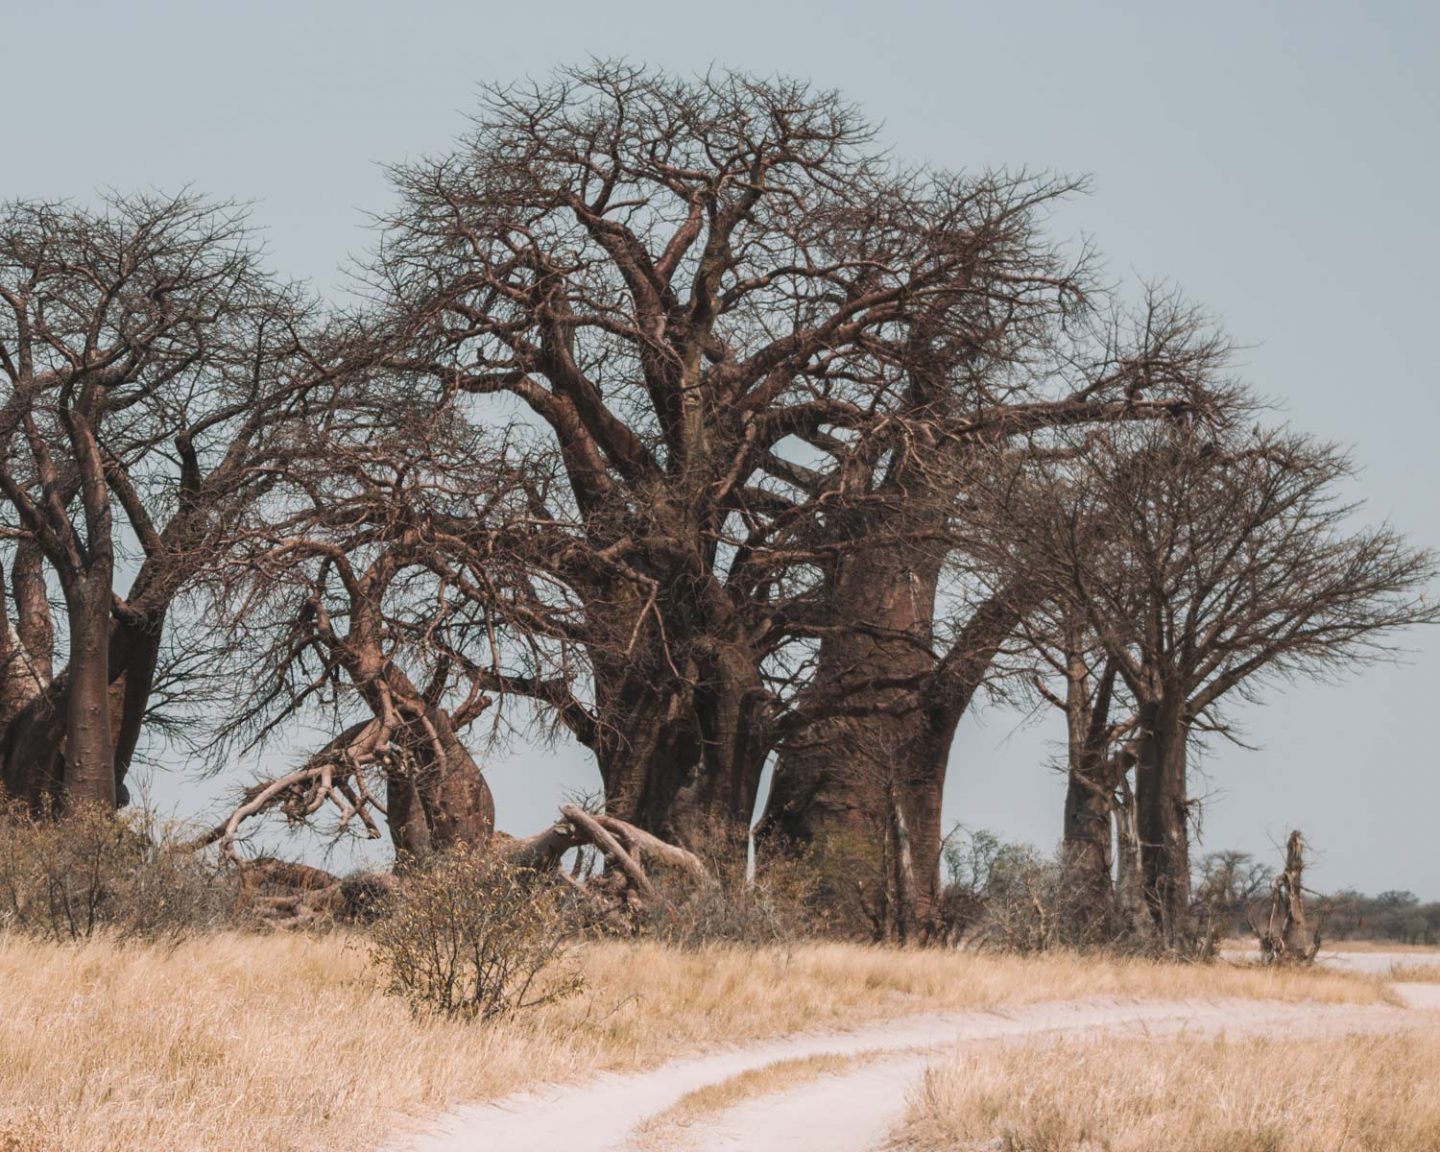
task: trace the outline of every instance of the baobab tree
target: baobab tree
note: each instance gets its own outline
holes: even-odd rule
[[[1333,674],[1387,654],[1395,630],[1438,618],[1423,594],[1435,568],[1433,555],[1409,545],[1392,528],[1351,528],[1357,509],[1339,494],[1351,467],[1341,452],[1300,435],[1221,421],[1135,424],[1065,441],[1053,451],[1033,457],[1022,485],[1026,530],[1016,543],[1014,560],[1058,598],[1091,632],[1134,704],[1135,817],[1141,851],[1145,903],[1156,927],[1172,945],[1186,938],[1190,901],[1188,753],[1198,733],[1227,733],[1222,706],[1235,697],[1252,699],[1276,679]]]
[[[779,756],[764,827],[779,839],[826,855],[838,889],[885,888],[886,878],[871,876],[875,837],[863,831],[875,814],[899,805],[912,853],[914,903],[900,918],[928,922],[939,882],[942,798],[955,732],[1006,641],[1045,595],[1024,572],[986,558],[1026,530],[1023,516],[970,495],[1025,456],[1048,431],[1170,419],[1220,404],[1225,388],[1211,370],[1223,344],[1197,314],[1172,296],[1153,293],[1133,321],[1096,313],[1100,302],[1082,300],[1083,280],[1071,277],[1063,294],[1027,317],[1006,310],[992,318],[993,341],[982,345],[962,339],[910,350],[902,362],[910,383],[902,398],[908,427],[925,433],[873,457],[850,483],[866,493],[842,528],[858,543],[827,565],[818,597],[826,614],[813,676],[789,718],[791,730]]]
[[[494,801],[463,734],[504,695],[542,704],[586,741],[594,724],[570,691],[574,675],[564,668],[574,606],[536,587],[530,551],[546,541],[545,526],[531,515],[532,502],[543,500],[544,478],[509,459],[502,445],[492,451],[465,421],[406,403],[403,391],[375,390],[362,372],[347,374],[327,409],[295,432],[272,466],[275,482],[232,526],[227,557],[210,582],[215,616],[227,629],[227,663],[252,690],[234,704],[221,727],[221,755],[252,750],[295,717],[330,723],[340,730],[333,740],[284,777],[259,783],[237,808],[237,822],[273,806],[307,820],[333,800],[343,824],[356,819],[379,836],[375,813],[384,814],[398,855],[415,859],[457,844],[487,844],[494,822]]]
[[[393,214],[372,273],[386,311],[387,366],[484,420],[506,411],[552,455],[567,483],[537,516],[590,562],[571,565],[565,581],[584,608],[580,634],[596,727],[593,747],[610,811],[685,840],[714,825],[743,832],[795,681],[796,649],[818,636],[813,593],[820,568],[861,541],[827,530],[863,473],[903,443],[902,423],[924,420],[924,406],[908,401],[907,345],[966,342],[977,360],[1000,353],[1066,289],[1064,271],[1034,245],[1033,214],[1067,186],[1003,173],[970,178],[900,169],[871,146],[871,128],[834,94],[726,73],[688,82],[619,64],[563,71],[552,84],[490,90],[469,134],[452,153],[395,170],[402,206]]]
[[[125,796],[124,777],[137,745],[159,659],[167,612],[180,590],[209,557],[228,515],[267,481],[258,461],[271,427],[295,413],[306,382],[320,372],[305,341],[309,304],[296,289],[277,283],[259,268],[243,215],[190,198],[114,198],[95,212],[66,204],[13,203],[0,210],[0,366],[9,389],[0,410],[0,496],[10,569],[4,636],[0,747],[6,790],[31,801],[88,801],[111,807]],[[52,578],[60,593],[61,619],[57,628],[48,594]],[[124,592],[117,583],[128,568],[132,575]]]
[[[1018,698],[1054,708],[1065,718],[1065,794],[1060,857],[1059,903],[1055,910],[1062,939],[1080,946],[1101,944],[1133,932],[1138,926],[1138,856],[1129,833],[1128,776],[1135,759],[1130,737],[1137,722],[1115,659],[1099,644],[1081,613],[1068,601],[1040,603],[1019,625],[1014,648],[1005,659],[1012,682],[1019,684]]]

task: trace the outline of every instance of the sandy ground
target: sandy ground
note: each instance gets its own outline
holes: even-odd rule
[[[554,1152],[619,1152],[636,1146],[636,1128],[692,1091],[773,1063],[818,1055],[881,1055],[842,1072],[827,1074],[781,1095],[748,1100],[710,1119],[690,1124],[680,1137],[664,1140],[663,1148],[707,1152],[723,1149],[772,1152],[869,1152],[880,1147],[901,1118],[907,1091],[934,1057],[961,1043],[1066,1033],[1282,1033],[1288,1035],[1399,1031],[1432,1020],[1427,1009],[1440,1010],[1440,985],[1397,985],[1407,1007],[1286,1004],[1241,1000],[1155,1002],[1098,999],[1040,1004],[1005,1012],[982,1012],[905,1018],[844,1033],[805,1035],[679,1060],[642,1074],[603,1077],[578,1085],[556,1087],[450,1113],[428,1131],[391,1144],[408,1152]]]

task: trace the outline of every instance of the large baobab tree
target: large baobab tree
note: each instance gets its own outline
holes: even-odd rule
[[[0,751],[5,789],[34,803],[84,801],[113,805],[125,797],[124,777],[136,749],[160,657],[166,616],[176,596],[216,547],[226,520],[266,478],[257,461],[271,426],[295,412],[303,385],[317,370],[303,347],[306,304],[295,290],[276,284],[259,269],[243,218],[232,210],[187,198],[116,198],[96,212],[64,204],[16,203],[0,209],[0,367],[8,387],[0,412],[0,498],[9,571],[0,682]],[[54,619],[50,588],[59,590],[60,620]]]
[[[1141,848],[1144,897],[1155,926],[1171,944],[1185,939],[1190,901],[1188,753],[1198,732],[1226,732],[1221,707],[1234,696],[1251,697],[1276,678],[1333,673],[1386,653],[1386,638],[1398,628],[1438,618],[1423,596],[1435,561],[1389,528],[1352,528],[1355,509],[1339,493],[1350,466],[1337,450],[1285,431],[1243,430],[1234,422],[1210,426],[1194,422],[1129,426],[1070,440],[1030,462],[1024,535],[1015,548],[1016,561],[1085,623],[1134,704],[1135,823]]]
[[[1049,253],[1034,249],[1032,215],[1060,186],[1008,175],[967,178],[898,169],[870,146],[871,129],[835,95],[726,73],[691,82],[621,65],[594,65],[535,87],[490,90],[470,133],[452,153],[395,171],[402,198],[373,271],[389,314],[389,367],[485,420],[505,412],[557,459],[568,486],[535,513],[568,548],[564,582],[583,607],[578,637],[593,698],[593,746],[611,811],[686,840],[705,824],[744,830],[793,680],[786,654],[817,636],[813,593],[820,568],[860,540],[827,530],[847,498],[849,469],[872,470],[904,441],[907,347],[944,341],[971,346],[978,361],[1066,290]]]

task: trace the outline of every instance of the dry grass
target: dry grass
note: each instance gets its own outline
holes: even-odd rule
[[[1383,1037],[1355,1036],[1314,1041],[1274,1039],[1032,1043],[1016,1046],[979,1046],[962,1052],[955,1062],[930,1071],[916,1094],[895,1147],[915,1150],[1035,1152],[1368,1152],[1431,1152],[1440,1147],[1440,1032]]]
[[[823,1054],[778,1061],[736,1075],[686,1094],[674,1105],[646,1120],[637,1131],[636,1148],[674,1150],[684,1144],[684,1128],[726,1111],[749,1099],[782,1094],[825,1075],[849,1071],[873,1060],[879,1054],[860,1054],[852,1055]]]
[[[1382,982],[1349,975],[1089,960],[1065,955],[1024,959],[818,945],[786,951],[673,951],[646,944],[589,945],[580,955],[590,984],[587,994],[513,1021],[480,1027],[412,1019],[401,1003],[386,997],[362,950],[342,937],[221,935],[166,948],[104,941],[62,946],[0,936],[0,1152],[99,1152],[103,1149],[161,1147],[197,1152],[241,1146],[295,1152],[372,1145],[396,1123],[466,1100],[494,1098],[533,1082],[647,1065],[705,1045],[801,1030],[850,1026],[865,1019],[933,1009],[965,1009],[1093,995],[1177,998],[1235,996],[1365,1002],[1386,996]]]
[[[1331,941],[1327,940],[1324,944],[1323,951],[1364,953],[1381,952],[1424,954],[1440,957],[1440,949],[1432,945],[1405,944],[1382,941],[1350,940]]]
[[[1389,979],[1399,982],[1432,983],[1440,983],[1440,964],[1427,964],[1395,963],[1390,966]]]
[[[1440,958],[1440,948],[1432,945],[1404,944],[1383,941],[1361,940],[1332,940],[1325,937],[1321,953],[1399,953],[1425,955]],[[1221,952],[1250,952],[1259,955],[1258,941],[1253,937],[1228,937],[1220,942]]]

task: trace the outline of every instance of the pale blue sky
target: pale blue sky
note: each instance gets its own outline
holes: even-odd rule
[[[1440,545],[1440,405],[1431,350],[1440,296],[1440,7],[1418,2],[1367,3],[809,3],[739,0],[716,4],[557,1],[531,6],[470,2],[26,3],[2,0],[0,30],[9,113],[0,132],[0,197],[87,196],[98,187],[196,189],[253,201],[277,268],[331,287],[346,256],[365,247],[364,213],[388,202],[380,163],[440,148],[460,129],[478,81],[514,79],[597,54],[693,72],[714,65],[798,76],[841,89],[883,124],[882,138],[906,159],[950,167],[1027,166],[1093,176],[1093,193],[1061,211],[1057,231],[1093,237],[1115,279],[1166,278],[1212,310],[1245,347],[1245,374],[1302,428],[1354,444],[1371,508],[1428,545]],[[1303,827],[1319,853],[1316,886],[1406,887],[1440,899],[1440,766],[1433,728],[1440,701],[1440,634],[1414,634],[1409,666],[1371,669],[1341,686],[1299,686],[1242,715],[1257,752],[1223,748],[1210,757],[1204,845],[1270,852],[1291,824]],[[1050,723],[1016,732],[1014,716],[995,712],[964,724],[947,791],[950,817],[1049,846],[1059,837],[1061,781],[1043,767],[1061,733]],[[561,788],[591,784],[578,753],[518,751],[489,768],[503,827],[528,832],[550,817]],[[165,802],[196,795],[167,774],[154,787]]]

